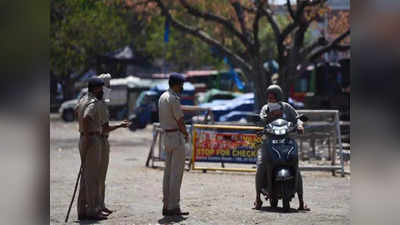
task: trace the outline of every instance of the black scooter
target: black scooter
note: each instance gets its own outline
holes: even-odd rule
[[[264,142],[262,146],[269,156],[269,160],[270,168],[266,173],[270,172],[272,184],[272,192],[268,194],[265,188],[261,188],[261,193],[269,199],[271,207],[276,208],[280,199],[282,199],[283,205],[283,209],[286,213],[290,208],[290,202],[294,196],[298,189],[299,180],[298,153],[298,147],[296,141],[290,138],[288,134],[296,129],[297,125],[284,119],[276,119],[265,126],[263,130],[258,133],[258,135],[266,135],[270,138],[264,140]],[[303,121],[307,121],[307,118],[303,114],[297,118]]]

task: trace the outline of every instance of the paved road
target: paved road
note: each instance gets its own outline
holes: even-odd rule
[[[232,173],[212,172],[204,173],[191,171],[184,174],[183,183],[181,192],[182,200],[182,208],[190,212],[190,216],[183,218],[166,218],[161,215],[162,200],[162,169],[151,169],[144,166],[151,141],[151,125],[145,129],[135,132],[127,130],[118,130],[110,136],[111,148],[110,162],[106,190],[106,203],[109,208],[116,210],[107,220],[95,222],[77,222],[76,206],[75,202],[71,211],[69,224],[109,224],[113,225],[148,224],[165,224],[169,223],[188,224],[261,224],[287,225],[292,224],[317,225],[350,224],[350,177],[333,177],[327,172],[303,172],[305,199],[313,211],[307,212],[296,212],[298,203],[297,198],[290,203],[293,209],[290,213],[284,213],[279,210],[271,210],[266,203],[261,211],[252,210],[252,205],[255,197],[254,184],[254,173]],[[53,115],[50,119],[51,144],[50,181],[51,187],[50,191],[51,224],[64,224],[65,215],[71,198],[80,162],[77,146],[78,140],[77,123],[63,123]]]

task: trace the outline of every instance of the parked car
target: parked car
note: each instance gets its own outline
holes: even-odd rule
[[[75,116],[74,109],[77,104],[79,99],[83,96],[87,94],[88,89],[86,88],[85,88],[81,90],[77,97],[77,98],[63,102],[60,107],[59,110],[60,115],[63,120],[67,122],[70,122],[75,120]]]
[[[131,113],[133,113],[133,109],[139,96],[142,91],[148,90],[159,81],[154,81],[150,79],[141,79],[133,76],[129,76],[125,78],[113,79],[110,80],[111,89],[110,102],[107,103],[109,108],[111,120],[112,119],[120,120],[128,118]],[[61,104],[59,111],[62,119],[67,122],[75,121],[74,108],[77,103],[79,98],[87,93],[87,88],[83,88],[78,95],[76,99],[71,100],[67,101]]]
[[[228,91],[225,91],[217,89],[212,89],[200,94],[199,95],[198,100],[199,104],[211,102],[215,100],[230,100],[241,95],[241,93]]]
[[[129,128],[132,130],[145,128],[148,124],[159,121],[158,114],[158,100],[163,92],[165,92],[169,87],[167,79],[163,82],[155,85],[148,91],[143,91],[138,98],[134,110],[133,114],[129,115],[129,120],[132,121],[132,126]],[[181,105],[194,105],[194,101],[195,87],[189,82],[185,82],[183,88],[183,92],[181,98]],[[191,118],[185,118],[186,120]]]
[[[253,112],[254,110],[254,94],[252,93],[246,93],[248,94],[243,94],[231,100],[216,100],[209,103],[205,103],[200,105],[200,106],[205,107],[209,107],[213,113],[215,121],[220,122],[221,122],[221,117],[234,111],[249,112]]]
[[[209,107],[214,114],[214,118],[216,122],[230,122],[243,120],[255,122],[255,117],[257,117],[258,113],[254,112],[255,106],[254,93],[246,93],[240,95],[233,99],[229,100],[215,100],[208,103],[204,103],[199,106],[205,107]],[[290,98],[289,99],[289,103],[296,108],[300,108],[305,105],[300,102],[298,102]]]
[[[134,113],[129,116],[129,120],[133,122],[132,123],[130,129],[132,130],[139,129],[137,128],[142,129],[146,127],[146,125],[152,121],[156,121],[158,116],[157,113],[157,106],[156,106],[159,96],[157,92],[155,91],[147,90],[149,91],[143,91],[139,96],[134,109]]]
[[[246,122],[246,123],[251,121],[252,122],[254,121],[254,117],[258,117],[259,115],[253,112],[241,111],[233,111],[220,117],[220,122],[229,122],[238,121],[242,121]]]

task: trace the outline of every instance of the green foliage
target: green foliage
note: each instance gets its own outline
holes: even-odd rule
[[[263,57],[265,57],[265,61],[273,59],[277,61],[278,59],[277,44],[276,39],[271,26],[269,22],[268,22],[265,17],[260,23],[260,27],[261,27],[259,34],[260,42],[260,52]],[[289,25],[290,21],[287,15],[278,15],[277,17],[276,15],[276,20],[280,29],[282,30],[287,26]],[[304,46],[306,46],[311,43],[312,39],[311,31],[312,30],[308,29],[305,34],[304,39]],[[293,38],[294,33],[290,34],[292,35],[289,35],[288,39],[293,39],[294,37]]]
[[[50,66],[55,75],[61,75],[65,76],[74,71],[84,71],[92,65],[97,55],[103,54],[124,46],[130,42],[131,38],[129,33],[127,24],[123,19],[123,10],[120,1],[81,0],[70,0],[66,1],[56,0],[51,1],[51,19],[50,42]]]
[[[266,19],[264,19],[260,21],[260,27],[262,27],[259,32],[260,46],[260,54],[268,59],[277,59],[277,54],[278,56],[277,49],[276,40],[272,28]],[[284,23],[284,21],[281,16],[278,22]]]
[[[191,69],[200,69],[205,67],[203,66],[210,66],[217,69],[223,68],[224,64],[222,59],[211,56],[211,51],[209,45],[194,37],[188,34],[183,33],[170,26],[169,39],[168,43],[164,43],[165,19],[161,16],[155,16],[147,26],[144,33],[136,39],[136,44],[142,43],[145,47],[143,50],[145,54],[150,55],[154,58],[161,58],[166,60],[170,64],[175,65],[175,70],[180,71]]]

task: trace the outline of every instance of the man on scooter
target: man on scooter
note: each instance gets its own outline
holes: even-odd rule
[[[283,93],[281,88],[277,85],[270,85],[267,89],[267,104],[263,106],[260,112],[260,117],[264,122],[269,123],[279,118],[282,118],[295,124],[297,124],[297,132],[303,135],[304,129],[301,120],[297,119],[298,115],[294,108],[289,104],[282,101],[283,97]],[[269,167],[272,163],[267,163],[271,160],[269,156],[270,155],[265,152],[265,148],[262,147],[258,152],[257,167],[255,183],[256,189],[256,200],[254,203],[255,209],[260,209],[262,205],[262,202],[260,198],[261,189],[264,187],[267,187],[267,193],[271,193],[272,184],[272,180],[271,176]],[[297,192],[299,200],[299,210],[310,210],[304,203],[303,198],[303,191],[302,178],[299,170],[298,170],[297,185]],[[268,179],[264,178],[268,177]]]

